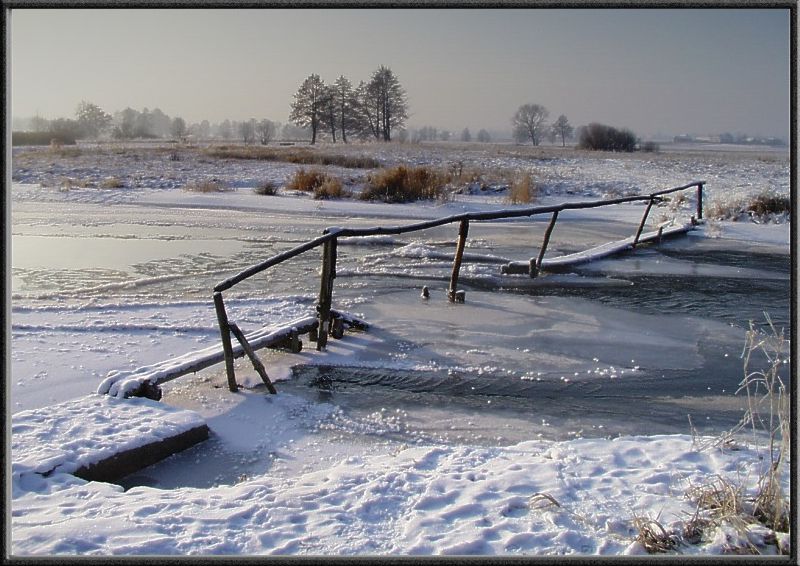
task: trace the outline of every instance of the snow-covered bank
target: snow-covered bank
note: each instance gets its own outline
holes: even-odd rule
[[[238,483],[204,489],[135,487],[125,491],[115,485],[83,481],[62,473],[38,482],[13,481],[12,520],[13,554],[150,555],[308,554],[313,555],[371,554],[407,554],[608,555],[645,553],[635,539],[634,517],[654,518],[677,533],[695,510],[685,491],[718,475],[732,479],[743,476],[751,490],[757,477],[758,456],[751,449],[695,451],[690,437],[682,435],[573,440],[564,442],[530,441],[500,448],[427,444],[415,446],[391,440],[380,441],[347,457],[336,452],[342,448],[329,433],[337,430],[335,406],[310,404],[286,394],[266,399],[259,394],[245,393],[217,400],[231,412],[233,427],[217,427],[225,446],[235,454],[231,460],[245,472],[256,445],[274,455],[263,472],[252,478],[243,472]],[[682,554],[721,554],[748,545],[730,530],[702,543],[678,548]],[[300,469],[293,461],[314,456],[326,465]],[[761,552],[778,552],[761,540]],[[754,526],[752,541],[765,531]],[[284,446],[278,436],[290,439]]]

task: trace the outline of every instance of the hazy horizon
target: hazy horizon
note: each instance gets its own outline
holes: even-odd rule
[[[522,103],[540,103],[549,109],[551,120],[564,113],[574,126],[595,122],[629,128],[640,135],[689,133],[699,135],[733,132],[790,138],[790,13],[788,9],[680,9],[294,9],[230,10],[93,9],[11,10],[9,21],[11,116],[73,117],[80,100],[92,101],[111,114],[126,107],[158,109],[191,122],[266,118],[287,123],[293,94],[305,77],[314,72],[330,83],[343,73],[356,85],[380,65],[391,67],[407,90],[410,110],[409,127],[432,126],[459,132],[464,129],[510,130],[510,118]]]

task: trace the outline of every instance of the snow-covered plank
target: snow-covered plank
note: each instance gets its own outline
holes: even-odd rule
[[[11,437],[12,475],[17,482],[30,474],[45,476],[61,473],[72,474],[88,480],[113,481],[206,439],[208,435],[208,428],[203,418],[195,412],[176,408],[144,398],[118,399],[104,395],[93,394],[43,408],[19,412],[11,416]]]
[[[587,250],[552,258],[547,258],[542,261],[541,270],[559,269],[604,258],[616,254],[633,249],[634,235],[624,239],[600,245]],[[688,223],[663,229],[661,233],[654,231],[641,234],[638,243],[641,244],[686,233],[696,228],[695,224]],[[502,272],[506,274],[528,274],[530,263],[526,261],[509,262],[503,266]]]
[[[122,398],[129,397],[145,385],[157,385],[220,363],[224,361],[224,353],[221,343],[203,349],[194,351],[153,364],[126,371],[111,371],[98,387],[97,393]],[[247,341],[253,350],[275,346],[284,342],[294,333],[305,334],[318,326],[317,316],[305,316],[277,325],[266,326],[245,335]],[[332,311],[336,317],[341,318],[348,326],[364,330],[367,326],[366,323],[348,314]],[[233,358],[241,357],[246,354],[240,343],[233,343]]]

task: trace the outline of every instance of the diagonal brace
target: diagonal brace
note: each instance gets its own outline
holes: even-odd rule
[[[271,394],[276,394],[277,392],[274,386],[268,376],[265,367],[255,353],[239,327],[234,323],[229,323],[229,327],[231,331],[240,343],[242,347],[250,359],[254,368],[259,375]]]

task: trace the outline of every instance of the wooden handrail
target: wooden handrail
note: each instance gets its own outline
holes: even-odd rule
[[[651,208],[664,195],[696,187],[697,191],[697,218],[702,219],[702,202],[704,181],[695,181],[682,186],[658,191],[649,194],[591,201],[483,212],[469,212],[401,226],[377,226],[370,228],[327,227],[321,236],[255,264],[235,275],[222,281],[215,286],[213,295],[222,341],[229,387],[234,393],[237,389],[233,365],[233,355],[230,334],[234,333],[245,348],[249,346],[243,338],[243,334],[235,324],[229,322],[222,297],[222,292],[251,277],[308,251],[323,245],[320,291],[317,309],[319,323],[317,341],[317,350],[325,348],[332,321],[331,307],[332,303],[333,280],[336,276],[337,240],[341,237],[365,237],[379,235],[398,235],[425,230],[453,223],[459,222],[459,232],[448,294],[452,303],[460,293],[459,303],[463,301],[463,291],[457,291],[458,277],[470,221],[476,222],[527,217],[542,214],[552,214],[537,258],[530,261],[530,276],[535,277],[539,272],[549,240],[560,212],[567,210],[581,210],[633,202],[649,202],[637,230],[633,246],[637,244]],[[252,351],[248,352],[257,370],[260,363]]]

